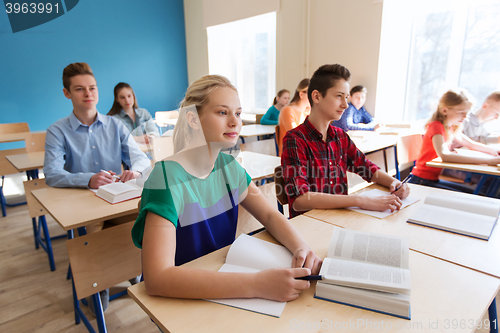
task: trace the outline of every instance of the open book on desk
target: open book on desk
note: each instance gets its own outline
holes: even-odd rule
[[[364,209],[357,207],[348,207],[347,209],[359,212],[368,215],[376,217],[381,219],[398,212],[398,210],[391,212],[390,209],[381,212],[379,211],[373,211]],[[377,189],[373,189],[360,194],[358,195],[373,197],[390,195],[390,192],[384,191]],[[410,205],[420,200],[409,196],[402,200],[402,205],[400,210],[405,208]]]
[[[413,215],[407,222],[421,225],[452,232],[472,237],[488,240],[496,223],[500,209],[500,202],[497,200],[471,195],[456,197],[430,195],[426,197],[423,205]]]
[[[293,257],[290,251],[283,246],[274,244],[257,238],[242,234],[235,241],[230,247],[229,251],[226,258],[226,262],[219,270],[219,272],[227,272],[254,273],[263,270],[273,268],[290,268],[291,266]],[[276,317],[280,317],[287,302],[281,302],[257,298],[245,299],[237,299],[210,299],[209,301],[243,309]]]
[[[93,190],[97,196],[107,201],[112,204],[136,198],[141,196],[143,188],[136,183],[136,178],[125,183],[121,182],[115,182],[101,186],[97,190]]]
[[[409,265],[409,244],[408,239],[397,237],[363,232],[335,227],[330,243],[327,256],[324,260],[320,273],[323,277],[323,281],[317,281],[315,298],[336,302],[378,312],[384,313],[407,319],[410,319],[410,299],[411,283]]]

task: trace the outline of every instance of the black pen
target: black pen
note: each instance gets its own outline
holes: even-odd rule
[[[295,278],[295,279],[300,280],[305,280],[309,281],[318,280],[322,280],[323,278],[323,276],[321,275],[307,275],[309,276],[304,276]]]
[[[411,172],[401,183],[400,186],[395,189],[391,194],[392,194],[398,191],[403,185],[404,184],[410,180],[412,176]]]

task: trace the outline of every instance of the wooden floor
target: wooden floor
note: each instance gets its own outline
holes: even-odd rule
[[[53,247],[57,271],[51,272],[49,266],[47,256],[42,249],[35,250],[31,220],[28,215],[27,206],[23,205],[6,209],[9,216],[0,218],[0,332],[53,332],[88,332],[83,323],[75,326],[74,319],[71,286],[71,280],[65,280],[69,261],[66,246],[64,239],[54,240]],[[111,302],[105,315],[108,332],[138,332],[142,333],[159,332],[156,326],[136,303],[126,295]],[[258,228],[259,224],[242,209],[240,215],[239,232],[246,232]],[[48,217],[47,221],[52,236],[63,234],[62,230],[52,218]],[[261,187],[269,201],[276,205],[274,197],[273,184]],[[83,306],[83,310],[89,318],[93,318],[87,307]],[[130,284],[126,282],[114,289],[125,288]],[[486,332],[489,330],[481,329],[476,332]],[[95,318],[91,322],[96,329]]]

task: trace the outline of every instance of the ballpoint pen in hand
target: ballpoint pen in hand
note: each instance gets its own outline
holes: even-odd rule
[[[111,175],[112,174],[108,171],[101,169],[101,172],[107,173],[108,174],[112,176],[112,177],[116,179],[120,179],[121,178],[115,175]]]
[[[411,179],[412,175],[411,172],[401,183],[391,194],[396,192],[407,182]]]

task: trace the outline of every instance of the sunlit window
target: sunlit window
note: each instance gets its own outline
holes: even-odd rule
[[[407,8],[403,15],[401,11],[402,3],[397,0],[385,0],[384,5],[383,25],[391,26],[390,20],[397,20],[401,25],[408,24],[410,29],[401,28],[407,34],[394,39],[399,32],[389,31],[394,29],[383,29],[381,51],[381,64],[391,63],[390,57],[400,57],[392,60],[393,74],[383,64],[378,76],[386,75],[386,79],[378,79],[382,84],[378,87],[377,98],[381,96],[381,104],[377,103],[377,109],[384,109],[387,117],[394,117],[407,121],[411,121],[429,118],[435,110],[440,96],[448,89],[458,87],[466,88],[480,104],[491,91],[500,89],[500,26],[498,22],[500,15],[500,2],[489,0],[417,0],[405,1]],[[404,96],[400,104],[402,108],[389,108],[390,98],[386,97],[396,92],[398,96],[391,95],[395,101]],[[401,50],[401,47],[409,47],[409,51]],[[401,22],[403,16],[407,23]],[[397,74],[403,72],[407,75]]]
[[[238,89],[241,104],[244,111],[258,111],[267,110],[275,94],[276,68],[276,12],[274,12],[207,28],[209,63],[209,73],[222,75],[228,78]]]

